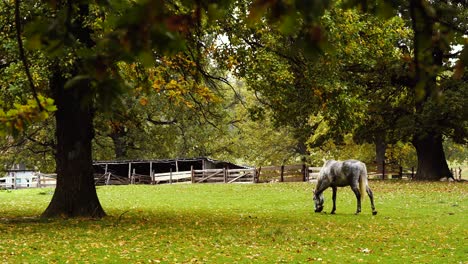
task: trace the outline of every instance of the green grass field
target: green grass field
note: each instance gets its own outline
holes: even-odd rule
[[[355,216],[355,196],[349,188],[339,189],[336,215],[314,213],[311,194],[315,184],[306,183],[246,184],[222,184],[134,186],[115,186],[97,187],[100,200],[109,216],[101,220],[75,219],[43,220],[36,217],[46,208],[52,196],[53,189],[34,189],[10,191],[0,191],[0,262],[7,263],[256,263],[468,263],[468,213],[468,183],[385,181],[370,181],[379,214],[372,216],[368,197],[364,201],[362,215]],[[326,190],[325,212],[331,212],[331,190]]]

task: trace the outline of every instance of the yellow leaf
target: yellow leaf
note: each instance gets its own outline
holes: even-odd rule
[[[139,102],[141,102],[139,103],[143,106],[146,106],[148,103],[148,99],[144,97],[142,97]]]

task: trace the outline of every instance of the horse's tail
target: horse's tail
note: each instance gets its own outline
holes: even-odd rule
[[[364,197],[366,192],[366,188],[368,184],[367,179],[367,169],[365,164],[363,162],[362,164],[362,168],[360,172],[359,181],[359,186],[361,197],[360,195],[361,201],[365,198]]]

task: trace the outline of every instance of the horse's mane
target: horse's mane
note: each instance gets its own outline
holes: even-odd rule
[[[335,163],[337,161],[335,160],[325,160],[324,158],[324,164],[320,171],[318,178],[319,179],[321,179],[328,176],[330,172],[331,164]]]

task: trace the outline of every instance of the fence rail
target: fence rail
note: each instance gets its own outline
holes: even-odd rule
[[[110,172],[108,172],[101,175],[102,174],[94,174],[95,185],[126,185],[130,183],[130,180],[126,177],[122,177],[115,175]]]
[[[256,180],[256,169],[208,169],[206,170],[192,170],[191,175],[192,183],[254,183]]]
[[[315,181],[318,177],[321,167],[310,167],[304,164],[298,165],[267,166],[263,167],[242,169],[216,169],[194,170],[177,172],[157,173],[152,173],[152,175],[135,174],[135,172],[129,177],[124,177],[115,175],[110,172],[103,174],[94,174],[95,185],[147,184],[156,184],[189,182],[194,183],[253,183],[276,182],[296,182]],[[50,174],[36,173],[25,182],[14,176],[9,176],[1,178],[0,185],[0,189],[13,189],[37,187],[56,187],[56,174]],[[413,178],[415,174],[415,168],[406,169],[402,167],[382,166],[379,171],[373,169],[375,164],[368,165],[368,177],[371,179],[389,179]]]
[[[404,178],[411,179],[415,176],[416,170],[414,167],[409,168],[405,168],[396,164],[381,163],[383,164],[371,164],[367,165],[368,173],[368,177],[372,179],[402,179]]]
[[[163,173],[153,174],[153,184],[166,183],[183,182],[187,182],[191,181],[191,175],[192,175],[191,171],[183,171],[179,172],[173,172]]]
[[[275,166],[259,167],[258,172],[258,182],[292,182],[309,181],[317,179],[321,167],[309,167],[304,164],[300,165],[289,165]]]
[[[18,176],[14,175],[12,176],[8,176],[0,178],[0,189],[11,189],[32,188],[51,187],[55,187],[56,183],[56,174],[45,174],[37,172],[30,176]]]

